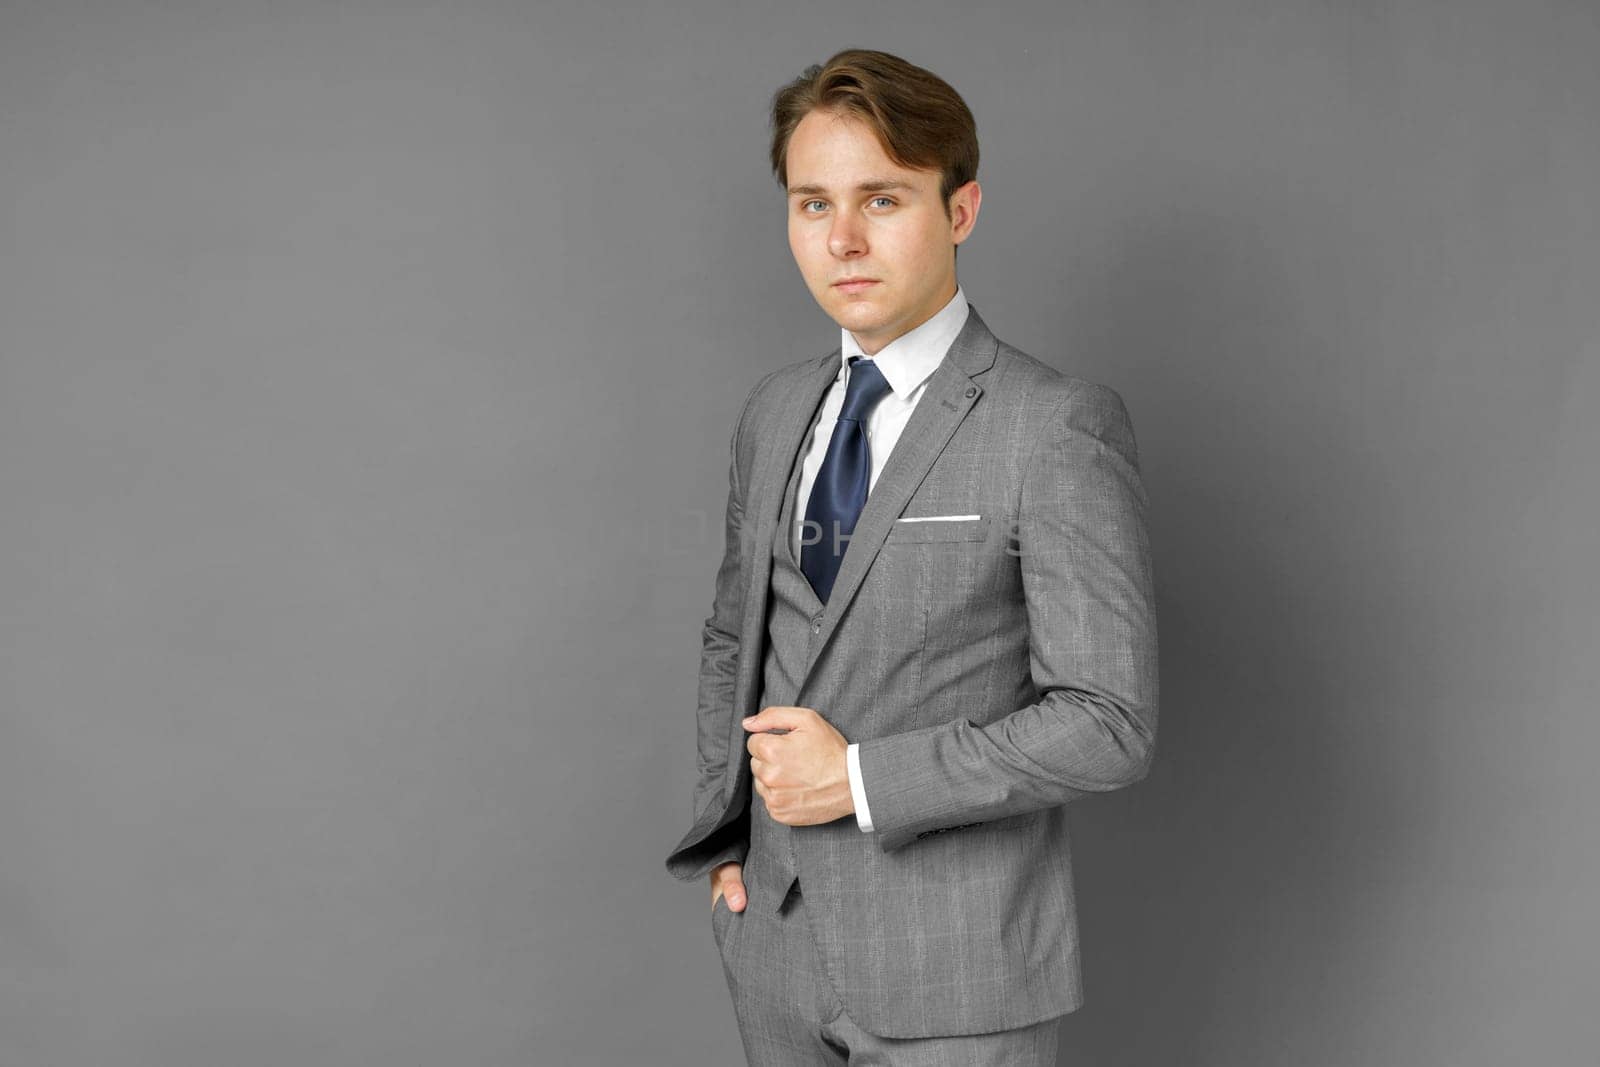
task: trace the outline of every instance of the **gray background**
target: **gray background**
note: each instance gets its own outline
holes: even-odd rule
[[[741,1055],[701,887],[671,882],[661,862],[689,821],[698,630],[710,607],[730,424],[758,376],[837,342],[794,268],[765,158],[767,97],[804,66],[851,44],[893,50],[946,76],[976,111],[985,206],[960,262],[963,287],[999,336],[1060,368],[1117,387],[1133,412],[1154,510],[1164,693],[1159,760],[1147,782],[1074,809],[1088,1001],[1063,1027],[1064,1065],[1592,1064],[1596,1043],[1596,563],[1600,302],[1600,18],[1590,3],[793,3],[672,5],[5,3],[0,21],[0,1066],[735,1064]]]

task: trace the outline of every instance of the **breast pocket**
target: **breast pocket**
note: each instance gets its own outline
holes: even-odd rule
[[[978,541],[986,541],[991,523],[990,516],[965,514],[952,516],[904,516],[895,520],[886,536],[886,543],[928,543]]]
[[[946,507],[938,512],[901,517],[892,524],[881,552],[887,569],[896,575],[903,588],[913,590],[922,625],[919,640],[924,657],[930,649],[962,647],[973,639],[973,601],[980,593],[980,573],[991,550],[988,543],[993,527],[992,516],[975,508],[962,512]]]

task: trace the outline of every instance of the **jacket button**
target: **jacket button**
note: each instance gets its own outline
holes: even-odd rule
[[[975,386],[969,386],[966,390],[964,394],[966,398],[971,398],[975,396],[978,390]]]

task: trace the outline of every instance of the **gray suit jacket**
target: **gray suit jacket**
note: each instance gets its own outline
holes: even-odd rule
[[[1157,640],[1144,494],[1130,420],[1115,391],[1062,373],[995,338],[971,304],[966,325],[937,369],[864,506],[823,615],[796,704],[814,708],[859,747],[860,770],[875,829],[863,834],[852,817],[792,830],[795,859],[822,964],[851,1017],[865,1030],[890,1037],[924,1037],[1009,1029],[1072,1011],[1083,1002],[1071,857],[1064,803],[1138,782],[1151,766],[1157,725]],[[732,436],[724,553],[703,634],[693,824],[666,861],[670,872],[685,881],[702,877],[718,862],[747,859],[751,775],[741,718],[757,713],[774,534],[788,475],[840,358],[837,347],[830,355],[785,366],[756,383]],[[978,519],[904,523],[903,517],[978,514]]]

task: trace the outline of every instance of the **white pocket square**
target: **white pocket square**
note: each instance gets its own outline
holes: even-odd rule
[[[967,515],[941,515],[933,516],[901,517],[896,519],[897,522],[921,522],[944,521],[973,520],[981,518],[979,514],[969,514]]]

